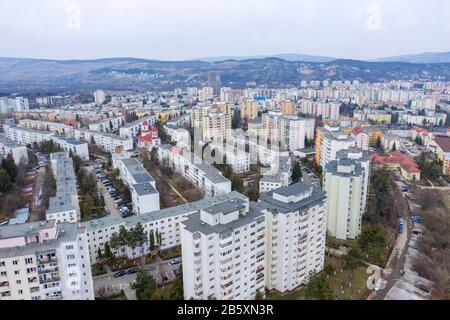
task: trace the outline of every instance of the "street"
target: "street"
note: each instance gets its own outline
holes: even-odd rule
[[[121,277],[116,278],[114,275],[117,271],[111,271],[106,274],[94,277],[93,276],[94,290],[97,295],[100,290],[105,290],[108,292],[119,292],[123,290],[128,300],[136,300],[135,290],[132,289],[130,285],[136,278],[137,273],[131,274],[127,274]],[[144,267],[153,277],[158,285],[171,282],[176,278],[174,272],[180,269],[181,264],[171,265],[168,263],[172,260],[163,261],[159,256],[156,256],[157,262],[144,266]],[[162,280],[162,274],[166,274],[168,278],[167,282]]]
[[[398,233],[394,249],[392,251],[387,264],[383,272],[383,278],[385,286],[378,291],[373,291],[368,300],[384,300],[387,294],[395,284],[396,282],[402,275],[406,259],[406,253],[411,236],[412,230],[412,225],[410,221],[411,212],[408,201],[405,197],[405,192],[402,192],[402,195],[408,203],[407,210],[401,213],[404,220],[404,233]],[[400,175],[396,177],[400,177],[400,181],[395,181],[399,188],[409,185]]]

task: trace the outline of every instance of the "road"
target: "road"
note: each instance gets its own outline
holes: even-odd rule
[[[114,201],[114,200],[109,193],[106,188],[97,178],[94,173],[94,164],[91,163],[89,166],[83,166],[84,170],[86,170],[88,174],[92,174],[95,176],[97,183],[97,190],[99,190],[103,196],[105,202],[105,206],[106,208],[111,214],[120,215],[120,212],[117,205]]]
[[[135,290],[134,290],[129,286],[136,278],[136,274],[131,274],[123,276],[118,278],[114,277],[115,272],[107,272],[109,273],[99,276],[93,277],[94,288],[94,292],[97,293],[102,289],[105,289],[111,292],[123,290],[128,300],[136,300]],[[156,257],[157,262],[144,266],[147,270],[151,266],[155,266],[155,269],[149,272],[155,280],[158,285],[161,284],[168,283],[174,280],[176,277],[173,272],[180,269],[180,264],[173,265],[169,265],[170,260],[164,262],[160,257]],[[168,281],[164,282],[161,275],[162,273],[166,273],[169,279]]]
[[[385,286],[377,292],[373,291],[368,300],[384,300],[387,294],[394,285],[398,279],[400,279],[404,268],[408,244],[411,238],[412,230],[412,224],[410,220],[411,214],[411,210],[409,206],[409,201],[405,197],[405,193],[401,193],[408,205],[406,211],[402,212],[402,216],[404,219],[404,231],[402,234],[398,234],[394,248],[382,275]],[[396,181],[396,183],[399,187],[403,184],[408,186],[408,183],[401,178],[402,182]]]

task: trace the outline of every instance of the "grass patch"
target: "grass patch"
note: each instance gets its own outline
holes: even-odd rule
[[[330,264],[335,268],[336,274],[328,277],[328,282],[335,295],[337,300],[366,300],[370,293],[366,286],[367,278],[366,271],[366,267],[361,265],[356,268],[353,273],[343,268],[343,260],[326,256],[325,265]],[[274,292],[266,294],[266,300],[305,300],[305,288],[303,287],[282,295]]]
[[[164,260],[168,260],[182,256],[181,255],[181,246],[175,246],[175,247],[161,251],[159,255]]]

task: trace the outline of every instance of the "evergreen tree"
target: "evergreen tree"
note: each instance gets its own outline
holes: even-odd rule
[[[302,175],[301,168],[299,162],[295,161],[293,166],[292,173],[292,183],[294,184],[300,182]]]
[[[17,168],[15,164],[14,160],[11,153],[10,153],[4,158],[3,159],[1,164],[1,168],[4,169],[11,179],[12,182],[15,182],[17,177]]]

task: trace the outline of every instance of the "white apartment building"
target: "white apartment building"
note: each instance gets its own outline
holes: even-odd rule
[[[89,130],[103,132],[107,133],[108,132],[114,132],[118,131],[120,127],[121,127],[125,124],[125,120],[123,116],[117,116],[115,117],[109,118],[95,123],[89,124]]]
[[[128,229],[134,227],[139,223],[143,226],[148,235],[152,230],[154,234],[158,233],[161,234],[161,243],[155,242],[161,250],[171,248],[181,244],[180,226],[180,222],[186,219],[191,214],[198,212],[200,209],[209,207],[215,204],[234,199],[245,199],[247,198],[236,192],[232,192],[219,196],[204,199],[184,205],[178,206],[140,215],[136,215],[124,218],[119,215],[112,215],[96,220],[81,223],[81,225],[87,229],[86,233],[88,238],[91,263],[97,262],[97,253],[99,249],[104,252],[105,243],[109,241],[112,234],[118,232],[120,227],[123,226]],[[136,249],[134,256],[131,248],[125,248],[125,255],[130,258],[141,255],[141,248]],[[149,243],[145,243],[143,249],[143,254],[149,254]]]
[[[0,227],[0,300],[94,300],[94,293],[89,255],[89,247],[86,235],[86,228],[79,228],[76,224],[58,223],[53,219],[52,221],[37,222],[29,224],[20,224]]]
[[[154,179],[137,159],[125,157],[123,159],[114,159],[114,167],[119,169],[120,173],[120,177],[129,188],[131,193],[134,212],[139,215],[155,211],[160,210],[160,200],[159,193],[156,188],[156,184]]]
[[[282,187],[287,187],[291,183],[292,169],[291,159],[289,155],[285,156],[280,156],[277,162],[272,163],[269,171],[264,174],[260,180],[259,185],[259,189],[260,193],[268,192]]]
[[[176,127],[190,127],[191,120],[191,116],[188,114],[184,114],[167,121],[166,125]]]
[[[168,124],[165,124],[163,128],[170,137],[172,142],[175,142],[178,147],[182,148],[186,148],[190,149],[191,145],[191,139],[190,132],[187,130],[183,128],[176,127],[172,125]]]
[[[154,116],[146,116],[133,122],[120,127],[119,132],[120,137],[127,139],[134,138],[136,137],[143,126],[150,126],[154,125],[156,121],[156,117]]]
[[[231,115],[223,112],[209,112],[202,120],[202,129],[203,127],[202,135],[202,139],[206,141],[215,141],[224,142],[229,140],[231,136]]]
[[[28,164],[28,152],[26,146],[21,145],[7,138],[4,134],[0,134],[0,158],[8,157],[6,155],[11,154],[14,160],[14,163],[17,165],[22,164],[20,163]]]
[[[234,172],[238,173],[242,173],[250,171],[250,154],[230,144],[224,144],[216,142],[211,142],[208,146],[206,150],[210,151],[215,150],[216,154],[214,158],[218,160],[216,163],[222,163],[227,164],[231,166]]]
[[[231,192],[231,181],[227,179],[223,176],[221,171],[217,169],[189,151],[169,145],[162,145],[158,147],[158,155],[161,162],[166,162],[169,167],[180,173],[202,191],[205,197],[213,197]]]
[[[314,130],[314,119],[306,119],[290,115],[284,115],[280,112],[271,111],[262,115],[262,133],[261,137],[265,140],[269,140],[272,142],[278,142],[283,150],[288,150],[292,151],[302,149],[305,147],[305,137],[312,139]]]
[[[52,140],[57,144],[64,150],[67,152],[71,152],[75,155],[79,156],[83,161],[89,160],[89,154],[88,143],[84,141],[77,140],[72,138],[67,138],[63,136],[58,136],[56,135],[52,137]]]
[[[347,158],[339,158],[328,163],[325,168],[323,185],[324,189],[327,193],[327,227],[328,235],[341,240],[355,239],[361,234],[361,220],[365,210],[364,203],[367,193],[367,189],[365,183],[365,177],[368,175],[362,165],[358,161]]]
[[[307,100],[302,100],[299,104],[299,109],[302,114],[315,118],[320,116],[324,119],[336,120],[339,118],[340,104],[339,102],[328,102],[324,100],[319,101]]]
[[[350,148],[356,146],[356,141],[350,136],[340,131],[336,132],[332,130],[331,132],[327,132],[323,134],[321,141],[320,152],[320,164],[324,169],[329,162],[337,159],[337,153],[341,150]]]
[[[35,129],[37,130],[48,131],[69,137],[73,137],[73,132],[74,128],[72,126],[61,123],[46,121],[27,119],[21,119],[23,120],[19,120],[19,126],[25,128]]]
[[[324,267],[326,232],[326,193],[319,189],[303,183],[299,183],[286,187],[279,188],[268,193],[263,193],[259,204],[266,217],[266,289],[275,290],[282,293],[293,290],[309,281],[310,275],[322,271]]]
[[[32,145],[35,143],[39,143],[52,140],[54,134],[50,132],[35,130],[33,129],[23,128],[13,125],[8,125],[4,125],[5,136],[9,139],[18,143],[22,145],[28,145],[28,144]]]
[[[110,133],[99,132],[85,129],[74,129],[74,139],[85,141],[90,144],[93,138],[95,144],[99,145],[106,151],[111,152],[115,152],[116,148],[120,148],[124,151],[133,150],[133,140],[130,138],[121,138],[120,136]]]
[[[102,90],[97,90],[93,92],[94,97],[95,105],[100,106],[105,102],[106,98],[105,92]]]
[[[257,292],[264,294],[265,288],[265,247],[265,218],[263,213],[250,207],[248,200],[236,198],[204,208],[191,215],[181,223],[181,235],[183,266],[183,279],[184,297],[187,301],[192,298],[205,300],[211,297],[221,300],[248,300],[255,299]]]
[[[72,223],[76,223],[81,220],[76,179],[74,171],[73,160],[65,154],[67,153],[62,152],[58,153],[52,153],[50,156],[50,160],[52,172],[56,181],[56,196],[49,198],[49,207],[46,213],[46,220],[56,220],[57,222]]]
[[[28,111],[29,109],[29,103],[27,98],[19,97],[12,98],[4,97],[0,97],[0,112],[5,113]]]
[[[407,124],[419,126],[428,125],[430,124],[436,126],[442,126],[446,123],[447,115],[446,113],[435,113],[431,111],[432,112],[429,112],[425,115],[418,115],[407,113],[401,114],[399,118],[399,122]]]

